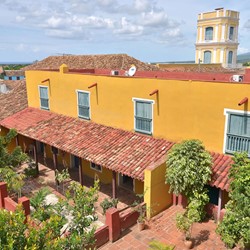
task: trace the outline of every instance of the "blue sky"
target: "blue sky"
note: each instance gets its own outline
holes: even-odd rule
[[[195,54],[195,49],[197,17],[199,13],[211,11],[219,7],[240,12],[239,45],[238,54],[250,52],[250,0],[132,0],[7,0],[0,0],[0,30],[1,34],[0,43],[0,62],[30,62],[42,59],[50,55],[73,54],[95,54],[126,53],[144,62],[178,61],[183,60],[194,60]]]

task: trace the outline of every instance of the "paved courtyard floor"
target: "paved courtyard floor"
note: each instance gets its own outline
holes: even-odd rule
[[[147,222],[146,229],[142,231],[138,231],[137,225],[135,225],[123,232],[120,239],[113,243],[108,243],[99,248],[102,249],[113,250],[140,250],[149,249],[149,242],[155,240],[175,246],[174,250],[181,250],[186,248],[183,242],[183,234],[176,229],[175,220],[176,213],[184,210],[179,206],[173,206],[159,214]],[[193,249],[200,250],[222,250],[226,249],[219,236],[215,233],[216,223],[210,219],[206,222],[193,224],[192,237],[194,240],[194,244]],[[54,170],[39,163],[40,175],[38,178],[27,181],[22,191],[23,194],[29,197],[41,188],[41,187],[48,186],[52,189],[56,190]],[[118,193],[123,202],[120,202],[118,208],[122,209],[128,205],[132,198],[132,194],[121,189]],[[99,194],[99,203],[105,198],[112,194],[109,186],[102,185]],[[100,206],[98,204],[97,209],[98,219],[105,224],[105,219],[101,212]],[[86,186],[90,185],[91,180],[85,177]]]
[[[142,231],[139,231],[136,225],[125,231],[120,239],[113,243],[108,243],[99,248],[102,250],[144,250],[149,249],[149,244],[152,240],[156,240],[170,245],[175,246],[174,250],[182,250],[186,249],[183,240],[183,234],[176,229],[175,222],[175,217],[177,212],[181,212],[184,210],[179,206],[173,206],[159,214],[153,218],[149,221],[146,229]],[[227,249],[224,245],[219,236],[215,232],[216,227],[216,223],[211,220],[201,223],[195,223],[193,227],[192,233],[192,237],[194,240],[194,244],[192,249],[201,250],[225,250]],[[235,250],[239,248],[235,248]]]

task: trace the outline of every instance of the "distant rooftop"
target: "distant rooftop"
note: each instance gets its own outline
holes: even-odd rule
[[[106,54],[102,55],[74,55],[52,56],[48,57],[34,64],[24,67],[23,70],[58,70],[62,64],[66,64],[70,69],[99,69],[120,70],[129,70],[132,64],[136,66],[137,70],[144,71],[154,71],[159,69],[156,66],[145,63],[138,60],[126,54]]]
[[[0,113],[0,120],[1,120],[18,112],[24,109],[28,106],[26,88],[26,84],[25,80],[19,80],[17,81],[3,81],[0,83],[3,87],[4,85],[8,91],[4,93],[0,93],[0,108],[1,106]],[[5,89],[5,87],[1,88]]]

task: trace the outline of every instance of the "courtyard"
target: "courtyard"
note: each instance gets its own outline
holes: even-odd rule
[[[179,206],[171,206],[171,207],[157,215],[147,222],[146,229],[142,231],[138,231],[137,224],[123,231],[121,237],[113,243],[109,242],[100,247],[100,249],[114,249],[120,250],[132,249],[148,249],[151,241],[156,240],[170,245],[175,246],[174,250],[179,250],[186,249],[183,240],[183,234],[176,229],[175,220],[176,213],[183,211],[183,208]],[[216,224],[213,220],[208,220],[202,223],[195,223],[192,231],[193,245],[193,249],[206,250],[226,249],[226,248],[220,238],[215,232]],[[51,189],[52,193],[59,195],[63,195],[61,187],[58,189],[55,182],[55,173],[52,167],[52,162],[47,161],[46,166],[40,163],[39,164],[39,177],[35,178],[31,178],[26,181],[21,193],[29,198],[42,187],[47,186]],[[96,206],[96,211],[100,225],[105,224],[105,217],[102,213],[102,209],[100,203],[106,198],[112,197],[112,188],[108,185],[100,184],[100,189],[98,193],[99,197]],[[119,200],[118,209],[122,210],[130,205],[136,197],[131,191],[118,187],[117,194]],[[67,181],[65,186],[69,185],[72,180],[78,181],[78,172],[75,168],[70,170],[71,179]],[[89,188],[93,184],[94,180],[84,175],[83,183],[86,188]]]

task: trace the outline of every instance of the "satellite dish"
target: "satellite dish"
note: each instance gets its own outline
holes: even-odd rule
[[[136,68],[133,64],[128,71],[128,75],[130,76],[134,76],[134,75],[136,72]]]

